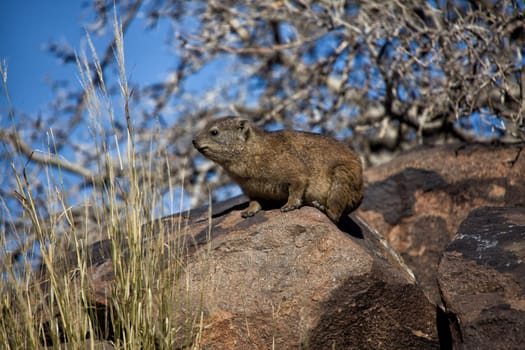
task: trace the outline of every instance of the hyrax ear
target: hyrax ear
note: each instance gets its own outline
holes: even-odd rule
[[[243,119],[239,119],[237,125],[239,132],[240,130],[245,140],[247,140],[251,134],[251,126],[248,120]]]

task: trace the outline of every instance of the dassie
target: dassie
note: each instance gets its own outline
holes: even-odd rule
[[[250,199],[249,207],[241,213],[244,218],[252,216],[261,209],[260,201],[274,201],[287,202],[280,208],[283,212],[297,209],[304,205],[314,206],[325,213],[335,223],[339,222],[340,218],[356,209],[360,204],[363,198],[362,164],[358,155],[343,143],[334,139],[318,134],[287,130],[268,132],[254,126],[247,120],[237,117],[224,117],[210,122],[193,140],[194,147],[207,158],[221,165],[228,174],[241,188]]]

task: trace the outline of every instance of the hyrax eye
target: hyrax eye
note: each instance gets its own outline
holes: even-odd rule
[[[215,129],[209,131],[210,135],[215,136],[217,136],[219,133],[219,131]]]

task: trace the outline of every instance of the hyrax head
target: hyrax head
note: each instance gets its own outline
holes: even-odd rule
[[[251,126],[247,120],[237,117],[224,117],[222,118],[213,120],[208,123],[203,130],[196,135],[192,142],[195,148],[206,157],[220,164],[228,161],[235,160],[245,148],[247,142],[252,134]]]

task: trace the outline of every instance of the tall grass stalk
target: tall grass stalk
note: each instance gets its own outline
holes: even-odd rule
[[[119,349],[171,349],[184,343],[189,347],[199,339],[203,327],[202,312],[191,313],[179,311],[191,309],[192,296],[187,293],[188,287],[179,287],[182,274],[184,253],[175,230],[182,231],[184,223],[181,216],[176,224],[169,227],[142,225],[152,219],[152,209],[162,201],[155,193],[155,187],[152,179],[149,187],[143,186],[148,170],[138,159],[135,144],[135,132],[129,104],[130,93],[126,77],[122,28],[114,18],[115,54],[119,69],[121,94],[123,107],[120,115],[115,111],[94,46],[88,36],[88,43],[94,64],[90,64],[86,54],[82,53],[77,60],[80,80],[86,96],[86,109],[92,124],[93,144],[99,156],[98,173],[109,173],[101,188],[95,187],[91,195],[91,207],[85,211],[94,210],[101,223],[102,236],[109,244],[111,254],[106,258],[111,267],[113,282],[106,291],[105,308],[101,306],[94,289],[92,264],[89,260],[89,247],[85,239],[93,228],[75,226],[75,220],[71,213],[72,206],[66,198],[60,168],[48,171],[48,207],[43,211],[38,207],[31,181],[24,168],[20,169],[12,159],[12,172],[17,184],[16,193],[24,208],[24,219],[31,221],[32,233],[17,232],[21,242],[32,234],[40,248],[43,274],[35,273],[27,263],[24,269],[20,269],[9,259],[4,259],[9,253],[4,235],[0,238],[0,255],[4,274],[0,282],[1,295],[0,306],[0,349],[64,348],[76,349],[95,348],[104,339],[104,344]],[[118,118],[126,121],[125,141],[113,128],[113,144],[108,145],[103,123],[109,120],[112,126]],[[49,133],[49,155],[56,154],[52,129]],[[2,68],[4,87],[8,102],[6,68]],[[69,229],[65,234],[58,228],[63,221]],[[58,215],[43,216],[41,212],[58,212]],[[119,164],[119,178],[115,173],[113,164]],[[151,152],[150,157],[154,157],[167,156]],[[171,191],[174,182],[169,178]]]

